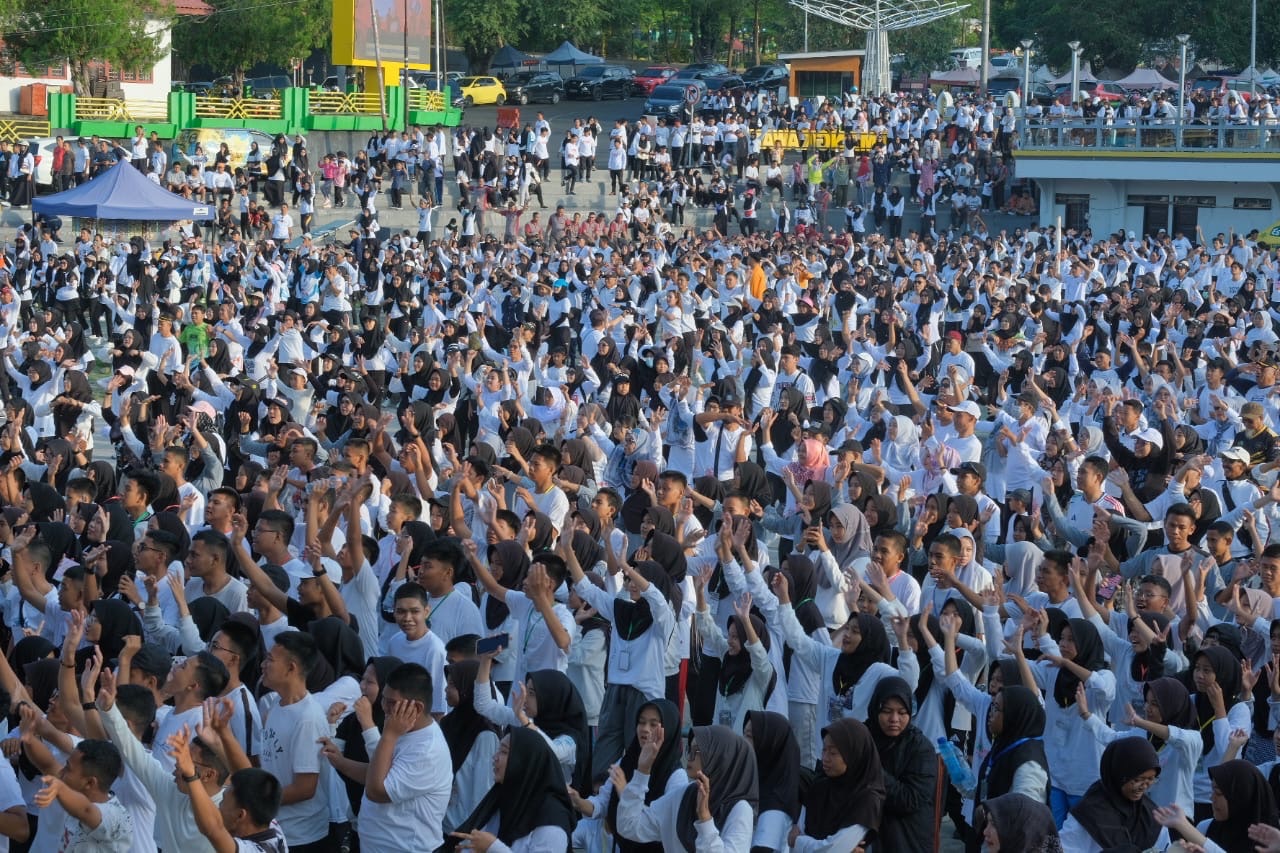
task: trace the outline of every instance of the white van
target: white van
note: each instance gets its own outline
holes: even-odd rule
[[[952,59],[954,68],[958,69],[971,68],[979,68],[982,60],[982,51],[980,47],[971,47],[967,48],[960,48],[949,51]]]

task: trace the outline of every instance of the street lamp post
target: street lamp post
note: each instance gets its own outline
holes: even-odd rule
[[[1071,81],[1071,86],[1069,94],[1069,105],[1074,106],[1078,97],[1079,75],[1079,60],[1081,52],[1081,43],[1078,40],[1067,43],[1072,52]]]
[[[1031,47],[1033,43],[1032,39],[1022,39],[1020,43],[1023,49],[1023,60],[1024,68],[1022,98],[1023,115],[1025,117],[1030,97],[1030,69]]]
[[[1257,0],[1252,0],[1251,5],[1251,32],[1250,55],[1250,94],[1251,100],[1256,93],[1257,66],[1256,61],[1257,31]]]
[[[403,116],[403,131],[407,132],[409,128],[409,52],[408,47],[409,11],[408,0],[404,0],[402,25],[403,33],[403,44],[402,85],[401,94],[403,102],[402,110]]]
[[[1181,144],[1182,127],[1185,121],[1187,63],[1189,34],[1178,34],[1176,39],[1180,47],[1178,127],[1179,144]]]

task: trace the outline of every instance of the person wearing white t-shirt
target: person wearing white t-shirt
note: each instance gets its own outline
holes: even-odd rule
[[[294,226],[294,222],[289,212],[289,207],[287,203],[282,203],[279,212],[272,216],[272,239],[278,241],[287,241],[291,239],[291,233]]]
[[[419,849],[434,850],[443,842],[443,823],[452,790],[451,758],[448,745],[430,710],[435,690],[432,673],[417,663],[405,663],[390,672],[380,695],[386,715],[381,734],[369,718],[362,734],[370,756],[359,820],[360,846],[367,853],[398,853],[406,848],[406,839],[412,838]]]
[[[527,673],[544,669],[567,670],[569,649],[580,636],[580,630],[569,608],[555,601],[554,594],[567,577],[567,570],[562,559],[555,554],[543,553],[536,555],[523,583],[523,591],[505,588],[478,557],[476,544],[469,542],[464,544],[477,578],[488,593],[506,604],[516,628],[509,640],[516,653],[512,681],[522,683]]]
[[[428,592],[418,583],[411,581],[401,584],[396,590],[394,604],[394,618],[400,630],[383,641],[383,654],[398,658],[403,662],[420,664],[431,673],[433,685],[432,713],[438,718],[447,712],[444,671],[446,662],[445,645],[429,628],[428,617],[430,612]]]
[[[438,539],[426,544],[422,553],[422,561],[418,569],[418,582],[429,594],[427,623],[431,631],[446,646],[454,637],[468,634],[483,635],[481,614],[473,600],[468,585],[455,586],[454,579],[464,563],[463,549],[450,539]]]
[[[292,852],[319,853],[328,850],[329,808],[327,787],[319,783],[321,766],[319,740],[331,734],[325,710],[306,689],[306,678],[320,656],[311,635],[298,631],[285,631],[277,636],[274,644],[263,660],[262,679],[264,685],[278,696],[278,702],[262,713],[263,724],[261,766],[278,779],[283,789],[278,820]]]
[[[518,517],[524,518],[529,510],[537,510],[548,517],[557,535],[563,530],[570,508],[567,496],[554,484],[554,477],[560,466],[560,452],[553,444],[538,445],[531,453],[527,462],[527,479],[522,481],[516,490],[516,499],[512,508]]]

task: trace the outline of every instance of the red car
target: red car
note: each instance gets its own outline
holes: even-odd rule
[[[1081,82],[1078,89],[1090,98],[1097,98],[1101,101],[1106,102],[1123,103],[1127,98],[1129,93],[1126,89],[1112,82],[1099,82],[1095,83]],[[1054,90],[1054,99],[1066,102],[1070,95],[1070,83],[1058,85]]]
[[[658,86],[674,75],[678,69],[671,66],[651,66],[637,73],[634,78],[634,82],[637,94],[649,95]]]

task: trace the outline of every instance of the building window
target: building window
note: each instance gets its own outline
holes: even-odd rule
[[[19,78],[42,78],[69,79],[69,72],[65,62],[29,69],[19,61],[7,45],[0,41],[0,72],[8,76]]]
[[[107,63],[94,62],[89,65],[96,82],[136,83],[147,84],[154,82],[154,68],[149,68],[142,72],[124,71],[114,68]]]
[[[1215,196],[1173,196],[1173,203],[1176,205],[1211,208],[1217,207],[1217,200]]]
[[[1054,200],[1055,204],[1063,207],[1063,229],[1073,229],[1077,231],[1082,231],[1088,227],[1090,195],[1084,194],[1075,194],[1057,193]]]
[[[854,84],[852,72],[832,71],[811,71],[797,70],[794,74],[796,85],[796,96],[800,98],[823,96],[828,99],[839,101],[843,93],[849,90]]]
[[[1233,203],[1234,209],[1243,210],[1272,210],[1272,199],[1266,198],[1235,197]]]

